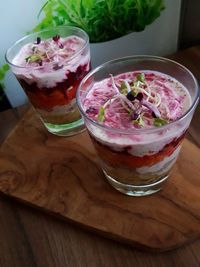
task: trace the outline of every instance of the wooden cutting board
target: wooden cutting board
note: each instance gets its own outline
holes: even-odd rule
[[[30,205],[79,225],[113,239],[122,241],[144,249],[155,251],[162,251],[175,248],[195,239],[200,236],[200,149],[187,140],[184,141],[181,154],[173,170],[173,174],[162,191],[154,195],[140,198],[125,196],[111,187],[106,180],[98,164],[98,160],[87,132],[71,137],[58,137],[48,133],[31,109],[9,136],[0,149],[0,192]]]

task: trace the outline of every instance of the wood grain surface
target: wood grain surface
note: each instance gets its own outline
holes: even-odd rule
[[[130,267],[191,267],[200,267],[200,239],[190,243],[177,249],[162,253],[154,253],[137,250],[131,246],[118,242],[104,238],[89,231],[82,230],[82,228],[71,223],[56,218],[43,212],[19,203],[5,196],[0,196],[0,267],[57,267],[94,267],[119,267],[123,266]],[[190,69],[200,82],[200,69],[199,65],[200,59],[200,46],[196,46],[179,52],[171,57],[184,65]],[[25,112],[26,107],[19,107],[19,108],[0,113],[0,142],[1,144],[12,128],[17,124],[19,120]],[[199,121],[200,111],[200,106],[198,106],[188,134],[189,139],[195,144],[200,147],[200,125]]]
[[[200,181],[198,177],[200,170],[200,150],[186,139],[184,143],[182,152],[171,177],[161,192],[152,196],[140,198],[132,198],[119,193],[107,183],[99,166],[98,160],[87,132],[68,138],[57,137],[47,132],[33,110],[30,110],[7,139],[1,148],[0,161],[0,192],[60,217],[79,224],[87,228],[98,232],[107,237],[123,241],[139,247],[156,251],[169,250],[195,239],[200,235]]]

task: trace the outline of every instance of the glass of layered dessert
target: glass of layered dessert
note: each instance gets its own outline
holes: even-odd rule
[[[49,132],[58,135],[71,135],[84,130],[84,124],[76,104],[76,94],[77,88],[81,80],[90,71],[90,59],[89,40],[87,34],[82,30],[78,28],[69,26],[61,26],[30,34],[16,42],[6,53],[6,59],[19,82],[23,88],[31,103],[37,111]]]
[[[140,196],[152,194],[160,190],[168,177],[180,151],[182,141],[188,128],[198,101],[198,86],[196,80],[191,72],[183,66],[173,61],[163,58],[151,56],[134,56],[119,59],[108,62],[98,67],[87,75],[82,81],[77,92],[77,102],[80,110],[84,118],[85,123],[98,155],[102,169],[107,179],[112,186],[123,193],[133,196]]]

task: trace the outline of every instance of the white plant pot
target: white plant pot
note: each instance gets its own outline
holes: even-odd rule
[[[92,67],[95,67],[107,61],[117,58],[126,56],[142,54],[164,56],[173,53],[177,50],[178,42],[179,25],[180,15],[181,0],[176,0],[176,4],[173,0],[165,0],[165,8],[162,12],[160,17],[153,22],[152,24],[147,26],[144,31],[131,33],[122,37],[110,41],[99,43],[91,43],[91,53]]]

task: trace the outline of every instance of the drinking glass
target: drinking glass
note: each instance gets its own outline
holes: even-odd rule
[[[90,71],[90,58],[89,39],[87,34],[82,30],[76,27],[66,26],[59,26],[49,29],[32,33],[19,40],[7,50],[6,57],[7,62],[10,64],[12,72],[13,72],[27,95],[29,100],[37,112],[48,131],[57,135],[66,136],[75,134],[84,130],[84,123],[76,104],[76,94],[77,88],[81,80]],[[20,64],[13,63],[13,59],[18,55],[20,50],[28,43],[35,44],[33,48],[37,48],[37,41],[53,38],[70,38],[70,37],[83,39],[81,45],[77,50],[64,60],[59,63],[59,54],[56,61],[50,61],[44,64],[34,66],[27,64],[24,66],[20,66]],[[59,47],[61,51],[63,49],[62,42]],[[44,53],[49,53],[49,46]],[[73,44],[68,48],[73,50]]]
[[[100,164],[105,175],[109,183],[115,188],[125,194],[132,196],[142,196],[152,194],[160,190],[166,181],[177,158],[180,151],[181,145],[192,118],[194,112],[199,98],[197,81],[191,72],[186,68],[177,62],[164,58],[152,56],[131,56],[110,61],[98,67],[88,74],[81,82],[77,92],[77,103],[86,125],[87,129],[98,155]],[[178,119],[160,127],[151,128],[129,129],[123,129],[111,128],[100,122],[95,121],[90,118],[84,109],[84,102],[88,93],[96,82],[99,82],[107,78],[112,74],[114,76],[127,72],[140,71],[156,71],[171,76],[181,83],[188,91],[191,98],[191,105],[187,112]]]

